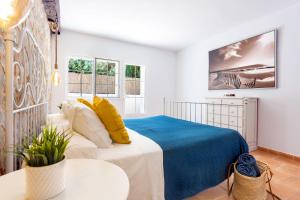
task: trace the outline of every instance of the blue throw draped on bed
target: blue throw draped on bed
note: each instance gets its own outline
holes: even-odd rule
[[[165,116],[157,116],[153,117],[136,119],[128,119],[124,121],[127,127],[155,141],[163,150],[164,180],[165,178],[165,198],[168,200],[180,200],[184,198],[192,196],[203,190],[216,185],[220,183],[226,179],[228,167],[231,163],[235,162],[240,154],[248,152],[248,146],[244,140],[238,132],[230,129],[219,128],[176,119]]]

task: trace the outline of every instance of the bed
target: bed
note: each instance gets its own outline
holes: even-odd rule
[[[75,134],[72,140],[70,147],[67,151],[67,158],[88,158],[99,159],[109,161],[121,167],[128,175],[130,182],[130,193],[128,199],[177,200],[192,196],[210,187],[217,185],[226,179],[227,171],[229,164],[235,161],[240,154],[248,151],[248,147],[242,136],[237,131],[186,121],[162,115],[152,117],[136,119],[128,119],[124,121],[132,141],[130,145],[115,144],[110,148],[98,148],[83,137]],[[57,120],[61,123],[64,120]]]
[[[148,118],[124,120],[127,127],[152,140],[160,146],[163,151],[163,163],[165,187],[165,199],[178,200],[195,195],[199,192],[216,185],[220,183],[226,179],[228,166],[236,160],[239,155],[248,151],[248,146],[245,141],[239,133],[231,129],[220,128],[196,123],[165,116],[157,116]]]

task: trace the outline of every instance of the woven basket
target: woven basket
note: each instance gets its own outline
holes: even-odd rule
[[[234,199],[239,200],[266,200],[267,196],[266,183],[270,182],[270,181],[272,177],[272,173],[269,168],[268,165],[260,161],[257,161],[257,165],[260,171],[261,175],[262,176],[256,177],[251,177],[245,176],[239,173],[236,168],[236,162],[234,165],[234,182],[232,190],[232,192]]]

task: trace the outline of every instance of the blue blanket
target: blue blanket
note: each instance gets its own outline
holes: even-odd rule
[[[176,119],[165,116],[157,116],[153,117],[138,119],[128,119],[124,121],[127,127],[155,141],[163,150],[164,180],[165,178],[165,198],[168,200],[180,200],[184,198],[192,196],[203,190],[216,185],[220,183],[226,179],[228,167],[231,163],[235,162],[240,154],[248,152],[248,147],[246,143],[239,133],[234,130],[214,127]]]
[[[246,176],[253,177],[259,177],[260,175],[260,171],[257,165],[256,160],[253,156],[247,153],[244,153],[239,156],[236,166],[237,171],[242,174]]]

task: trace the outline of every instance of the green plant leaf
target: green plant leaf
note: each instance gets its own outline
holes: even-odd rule
[[[34,135],[31,139],[32,142],[30,144],[30,138],[24,138],[22,144],[14,147],[13,153],[23,159],[27,165],[35,167],[44,166],[57,163],[63,159],[66,148],[70,141],[71,135],[63,133],[58,132],[56,127],[50,126],[46,126],[42,131],[40,136]]]

